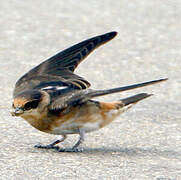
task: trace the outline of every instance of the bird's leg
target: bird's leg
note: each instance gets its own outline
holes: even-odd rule
[[[79,139],[76,144],[72,147],[72,150],[77,150],[79,145],[83,143],[85,138],[85,131],[81,129],[79,129]]]
[[[35,145],[36,148],[40,148],[49,149],[55,149],[59,150],[60,149],[59,146],[54,146],[57,144],[64,141],[67,137],[66,135],[62,135],[62,138],[60,140],[56,140],[56,141],[48,145],[40,145],[42,144]]]
[[[83,129],[79,129],[79,139],[75,145],[71,148],[61,149],[58,151],[63,152],[79,152],[83,151],[83,149],[78,147],[78,146],[84,142],[85,135],[85,131]]]

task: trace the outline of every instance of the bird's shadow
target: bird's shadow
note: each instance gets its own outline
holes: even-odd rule
[[[157,147],[158,148],[152,148],[154,147],[148,148],[133,147],[129,148],[113,147],[109,148],[111,147],[90,148],[86,147],[82,149],[84,150],[80,152],[60,152],[55,149],[48,149],[50,150],[42,149],[31,149],[31,152],[37,153],[44,152],[53,152],[61,155],[67,153],[83,155],[102,155],[100,154],[107,156],[113,155],[118,156],[128,156],[132,157],[141,156],[139,157],[148,156],[152,156],[157,157],[162,156],[160,157],[170,158],[181,159],[181,152],[179,152],[172,150],[162,150]]]

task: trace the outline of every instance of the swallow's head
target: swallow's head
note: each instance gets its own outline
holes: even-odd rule
[[[30,91],[26,91],[22,92],[16,96],[15,97],[13,101],[12,107],[13,109],[14,110],[10,113],[14,116],[20,116],[26,118],[26,116],[29,116],[37,114],[37,113],[40,114],[43,112],[48,105],[50,101],[49,94],[43,91],[35,90],[28,90]]]

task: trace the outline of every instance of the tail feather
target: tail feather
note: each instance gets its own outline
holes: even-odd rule
[[[120,100],[124,105],[125,106],[129,105],[130,104],[134,104],[144,99],[153,95],[154,94],[141,93],[139,94],[125,98]]]

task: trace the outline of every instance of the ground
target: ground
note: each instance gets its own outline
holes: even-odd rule
[[[0,106],[0,179],[78,179],[149,180],[181,180],[181,103],[181,82],[180,78],[181,68],[181,53],[180,49],[181,35],[181,4],[179,0],[171,1],[154,0],[114,1],[110,0],[98,1],[71,0],[63,1],[56,0],[52,1],[45,0],[30,1],[7,0],[1,2],[0,11],[0,61],[1,65]],[[10,115],[13,88],[17,79],[30,69],[55,53],[90,37],[114,30],[118,32],[118,36],[112,41],[98,49],[85,60],[79,67],[76,72],[90,81],[94,89],[102,89],[162,78],[170,78],[167,82],[136,90],[104,97],[100,100],[109,101],[115,100],[141,92],[153,93],[154,95],[136,105],[117,119],[110,125],[98,131],[87,134],[83,153],[61,153],[54,150],[47,150],[35,149],[34,145],[38,143],[48,144],[59,137],[40,132],[29,125],[23,119],[15,118]],[[72,135],[61,146],[71,147],[77,139],[77,135]]]

